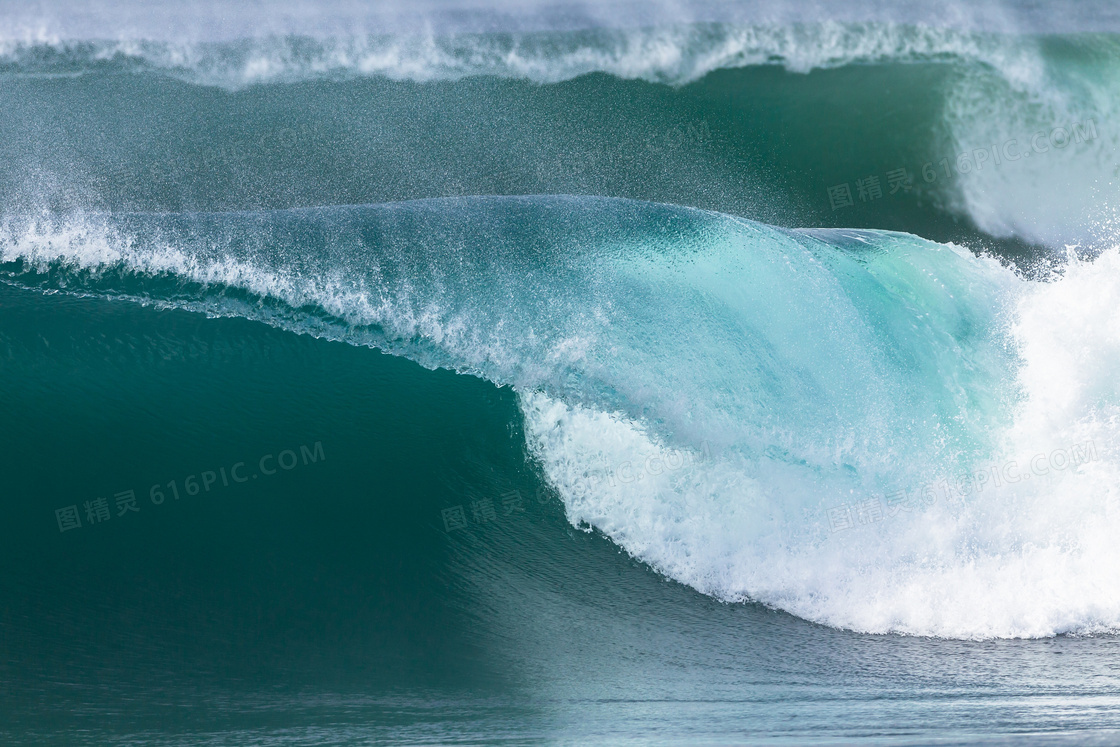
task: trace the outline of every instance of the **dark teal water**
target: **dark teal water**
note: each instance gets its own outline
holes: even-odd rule
[[[476,744],[1120,744],[1120,605],[1115,575],[1117,390],[1114,106],[1120,57],[1114,33],[933,32],[905,23],[743,28],[717,24],[614,32],[579,30],[461,36],[387,50],[385,38],[285,36],[198,44],[0,36],[0,563],[0,740],[7,744],[247,745]],[[1095,459],[1033,482],[836,531],[828,510],[1034,453],[1093,443]],[[956,155],[1034,135],[1093,121],[1092,137],[963,174]],[[686,453],[689,466],[662,476],[644,458]],[[890,192],[887,171],[908,169],[912,188]],[[876,175],[884,193],[861,200],[857,181]],[[853,204],[836,208],[827,190],[845,183]],[[621,460],[648,469],[627,484]]]

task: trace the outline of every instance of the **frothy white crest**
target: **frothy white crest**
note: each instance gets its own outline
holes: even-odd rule
[[[179,282],[194,283],[221,293],[224,289],[242,289],[261,299],[277,299],[290,311],[313,306],[351,328],[345,331],[298,313],[276,317],[253,304],[231,303],[222,298],[197,301],[188,296],[169,301],[159,297],[112,292],[114,296],[159,306],[184,307],[220,316],[242,316],[335,339],[380,346],[418,339],[450,351],[458,368],[470,371],[522,368],[530,378],[581,357],[585,342],[577,332],[558,338],[539,362],[525,355],[524,348],[499,329],[485,329],[486,324],[441,306],[437,300],[415,290],[407,277],[388,290],[375,269],[363,268],[361,274],[344,265],[326,270],[284,266],[267,257],[235,256],[223,242],[179,244],[149,236],[143,243],[97,216],[74,215],[64,220],[5,221],[0,226],[0,263],[23,263],[23,270],[46,274],[53,268],[82,271],[95,281],[102,275],[119,272],[151,277],[165,276]],[[412,357],[429,366],[436,365],[414,351]],[[377,326],[382,332],[366,334],[359,330]],[[84,292],[80,281],[72,290]]]
[[[1066,33],[1120,31],[1120,13],[1112,0],[1036,0],[1028,4],[1003,0],[948,0],[935,4],[917,0],[854,0],[842,3],[799,0],[416,0],[369,3],[350,0],[319,0],[315,3],[287,0],[244,0],[235,4],[213,0],[165,0],[159,3],[131,0],[92,4],[85,0],[37,0],[25,3],[9,3],[0,9],[0,36],[17,35],[26,28],[46,28],[59,37],[84,40],[129,37],[168,41],[218,41],[257,36],[302,34],[319,37],[357,33],[399,33],[428,27],[444,33],[541,31],[592,28],[628,28],[690,22],[786,25],[824,21],[855,23],[894,23],[1001,33]]]
[[[188,251],[169,243],[146,243],[141,247],[129,236],[98,220],[76,216],[64,222],[46,220],[17,225],[7,222],[0,229],[0,263],[22,262],[33,271],[46,273],[53,267],[84,271],[94,278],[104,273],[121,270],[148,276],[164,276],[201,285],[243,289],[263,298],[276,298],[294,309],[312,302],[318,304],[328,312],[357,324],[374,322],[382,315],[366,293],[343,287],[336,278],[305,278],[267,268],[226,255],[217,247],[211,252]],[[219,313],[218,307],[207,309]]]
[[[146,41],[133,38],[77,43],[66,40],[51,43],[60,54],[97,60],[130,59],[198,83],[236,89],[259,83],[289,82],[326,77],[381,76],[395,80],[451,80],[480,75],[553,83],[595,72],[677,85],[697,80],[713,70],[773,64],[801,73],[855,63],[952,59],[977,62],[1016,75],[1030,70],[1030,56],[1021,52],[1014,40],[996,35],[917,25],[826,21],[815,23],[773,24],[674,24],[636,28],[603,28],[558,32],[522,32],[503,34],[438,34],[431,32],[386,35],[353,35],[322,38],[275,36],[215,43]],[[15,38],[0,45],[0,59],[36,65],[34,50],[47,40]]]

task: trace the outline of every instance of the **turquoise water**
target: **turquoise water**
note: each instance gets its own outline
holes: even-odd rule
[[[1051,29],[1046,9],[985,5],[946,19],[854,7],[832,20],[765,16],[748,5],[699,9],[687,20],[662,7],[640,28],[588,10],[402,8],[367,35],[344,9],[238,9],[211,29],[207,8],[171,4],[163,21],[124,4],[103,17],[10,11],[0,32],[0,402],[5,521],[0,523],[0,740],[14,744],[1108,744],[1120,742],[1117,457],[1120,261],[1115,235],[1117,45],[1109,7],[1065,13]],[[853,204],[836,206],[830,187],[850,186]],[[903,166],[912,178],[892,192],[888,172]],[[429,14],[427,28],[393,26]]]

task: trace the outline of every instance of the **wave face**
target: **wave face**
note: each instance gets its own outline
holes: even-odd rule
[[[1120,284],[1120,253],[1114,248],[1091,260],[1075,260],[1049,282],[1027,281],[993,259],[895,232],[787,230],[715,213],[634,201],[587,197],[441,198],[372,206],[206,214],[123,214],[8,220],[0,244],[0,269],[6,282],[43,291],[97,296],[258,320],[286,329],[382,349],[432,367],[451,368],[517,391],[530,455],[558,492],[572,524],[601,530],[626,551],[665,574],[722,601],[755,600],[815,621],[860,631],[969,638],[1032,637],[1120,628],[1120,598],[1110,576],[1117,565],[1116,427],[1120,392],[1111,373],[1120,359],[1120,336],[1114,323]]]

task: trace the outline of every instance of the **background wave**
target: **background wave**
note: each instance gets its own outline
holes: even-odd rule
[[[858,63],[887,63],[955,60],[994,67],[1006,76],[1030,76],[1037,63],[1018,39],[998,34],[902,24],[825,22],[781,25],[680,24],[629,29],[598,28],[578,30],[437,35],[433,33],[334,37],[286,36],[183,43],[142,40],[9,39],[0,51],[9,75],[71,75],[106,69],[161,72],[194,83],[236,90],[254,84],[372,76],[415,81],[453,80],[482,75],[555,83],[595,72],[677,86],[693,82],[716,70],[775,64],[797,73]]]
[[[1011,34],[975,24],[958,26],[875,21],[677,22],[662,25],[461,32],[434,30],[324,36],[281,34],[228,39],[76,38],[29,31],[0,42],[0,77],[14,104],[0,119],[7,168],[0,171],[9,213],[43,209],[212,210],[378,202],[468,194],[580,193],[625,196],[720,210],[779,225],[852,226],[910,230],[935,240],[965,242],[1013,257],[1038,256],[1071,244],[1100,249],[1114,236],[1118,168],[1115,101],[1120,93],[1120,46],[1114,33]],[[463,112],[453,123],[443,115],[448,109]],[[848,200],[829,192],[843,186]]]

